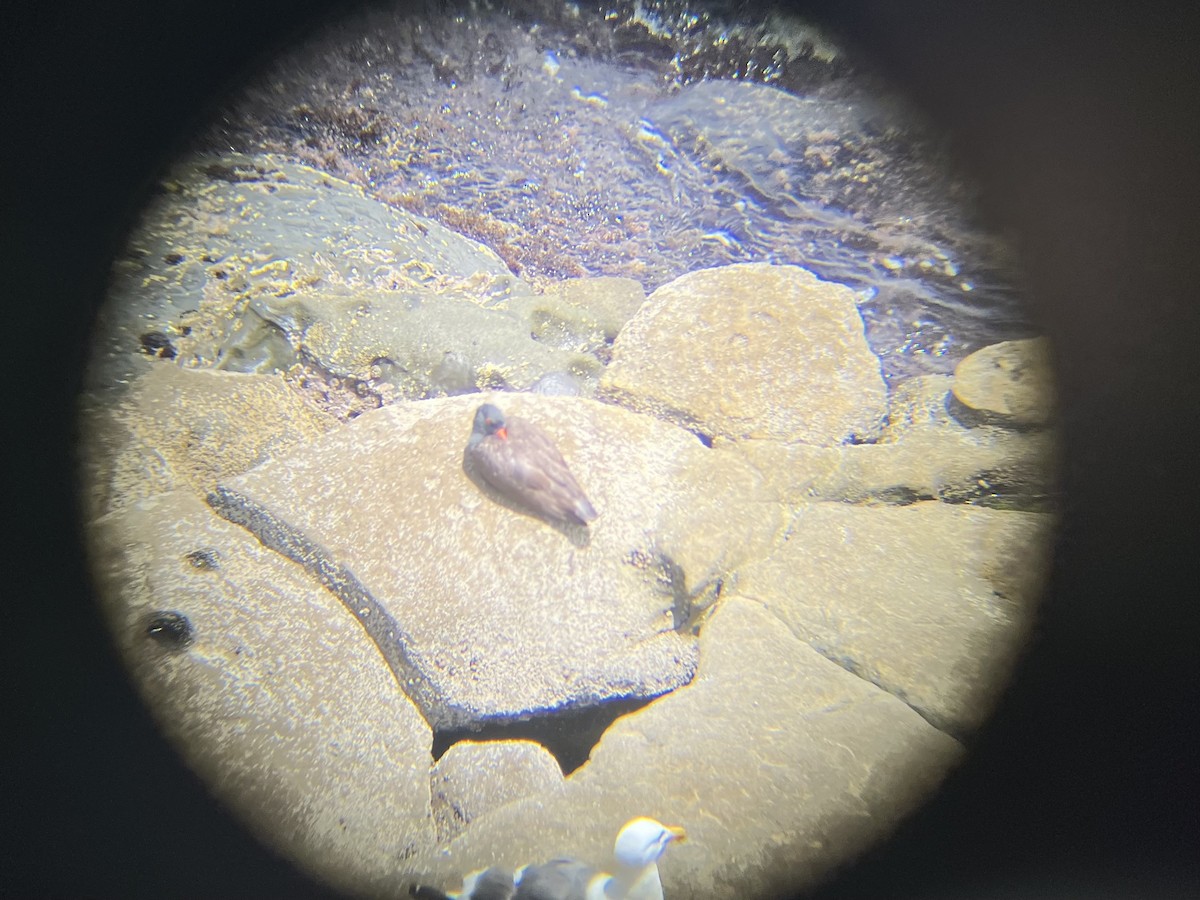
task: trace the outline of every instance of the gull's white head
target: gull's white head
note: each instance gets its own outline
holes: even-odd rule
[[[686,839],[686,834],[681,827],[666,826],[655,820],[644,817],[638,817],[628,822],[620,831],[617,836],[614,849],[614,856],[619,863],[630,868],[639,869],[657,862],[669,844]]]

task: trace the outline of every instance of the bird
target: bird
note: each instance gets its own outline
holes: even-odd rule
[[[551,438],[538,425],[518,417],[506,417],[496,405],[487,402],[478,407],[464,458],[485,482],[505,497],[548,520],[583,526],[597,518],[598,513],[570,471]]]
[[[410,887],[410,894],[418,900],[664,900],[657,864],[669,844],[687,839],[683,828],[665,825],[651,818],[637,817],[626,823],[618,833],[614,847],[615,873],[602,872],[583,862],[565,858],[554,859],[542,864],[525,866],[513,872],[500,867],[494,867],[470,874],[464,880],[462,889],[456,893],[445,893],[435,888],[420,886]]]

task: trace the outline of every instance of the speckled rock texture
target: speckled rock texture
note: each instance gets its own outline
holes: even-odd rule
[[[765,560],[742,569],[736,590],[778,616],[796,635],[827,658],[903,699],[939,729],[965,739],[985,720],[1030,629],[1039,586],[1049,566],[1049,520],[1048,516],[924,502],[902,507],[870,508],[823,502],[799,509],[786,542]]]
[[[542,797],[560,790],[564,782],[562,771],[557,761],[540,743],[524,740],[511,740],[478,742],[466,740],[456,743],[437,761],[430,774],[432,809],[439,842],[446,844],[463,832],[471,823],[484,814],[526,797]]]
[[[199,498],[183,490],[147,498],[100,519],[93,528],[93,568],[117,644],[135,683],[165,733],[209,788],[266,840],[302,866],[350,892],[378,895],[393,892],[397,868],[406,860],[429,855],[436,839],[430,808],[430,729],[352,615],[299,567],[266,548],[245,531],[218,518]]]
[[[219,486],[210,502],[224,515],[322,577],[361,618],[395,666],[402,681],[434,727],[457,728],[626,697],[651,697],[688,683],[695,668],[695,639],[679,624],[688,621],[689,586],[709,581],[738,548],[739,538],[729,533],[716,556],[709,535],[728,526],[732,510],[697,504],[700,493],[735,477],[743,487],[754,482],[743,463],[728,457],[721,466],[706,466],[715,456],[691,434],[653,419],[592,401],[509,394],[490,398],[548,430],[602,515],[589,527],[555,526],[514,507],[468,477],[461,462],[479,396],[397,405],[361,417],[350,425]],[[743,497],[741,508],[751,520],[742,540],[765,548],[784,519],[762,514],[773,497]],[[659,532],[677,537],[672,547],[682,557],[688,546],[700,547],[693,579],[656,540]],[[688,518],[689,543],[673,520],[707,507],[708,522]]]
[[[670,849],[659,865],[665,896],[677,900],[787,896],[889,832],[961,756],[961,746],[896,699],[817,654],[758,602],[732,596],[713,616],[701,639],[701,676],[687,686],[614,723],[588,762],[557,790],[508,805],[481,818],[412,880],[457,889],[463,873],[492,864],[515,866],[559,854],[605,866],[611,859],[613,835],[631,815],[643,814],[686,827],[689,840]]]
[[[398,895],[418,880],[454,889],[465,871],[495,863],[517,865],[566,853],[607,865],[616,828],[640,813],[684,825],[692,836],[661,863],[670,897],[755,897],[810,883],[886,833],[945,772],[988,711],[1028,631],[1054,517],[1044,513],[915,500],[946,495],[1006,457],[1038,470],[1051,432],[964,425],[947,413],[947,379],[916,380],[893,398],[883,444],[829,446],[759,439],[717,439],[709,449],[696,435],[658,418],[582,398],[503,393],[394,404],[335,427],[278,378],[187,370],[157,359],[131,395],[116,431],[143,434],[161,456],[130,440],[104,444],[107,464],[110,513],[93,525],[93,551],[107,608],[137,686],[193,768],[267,839],[332,884],[374,895]],[[476,406],[488,399],[548,430],[602,515],[588,528],[552,525],[508,504],[464,472],[462,456]],[[544,748],[526,741],[459,743],[434,764],[431,729],[513,719],[630,696],[658,698],[609,726],[582,767],[567,776]]]
[[[112,405],[92,403],[84,410],[82,457],[87,515],[91,518],[153,495],[179,489],[204,494],[220,480],[241,473],[268,459],[336,427],[337,419],[308,402],[279,378],[182,368],[167,361],[141,362],[140,375],[121,399]]]
[[[953,392],[959,413],[996,423],[1018,426],[1044,426],[1052,420],[1055,407],[1049,340],[1044,338],[1010,341],[981,348],[961,361],[955,371]]]
[[[886,412],[886,391],[877,358],[869,350],[852,292],[846,287],[822,280],[800,267],[763,264],[740,264],[691,272],[654,291],[613,345],[613,359],[601,378],[601,396],[640,412],[649,413],[706,435],[736,439],[755,438],[826,446],[878,438]]]

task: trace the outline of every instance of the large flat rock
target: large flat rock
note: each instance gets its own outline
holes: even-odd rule
[[[696,654],[690,591],[713,581],[716,570],[753,555],[748,546],[766,547],[783,522],[779,514],[763,515],[772,498],[736,497],[723,508],[705,499],[729,483],[749,492],[757,479],[741,461],[723,460],[684,430],[611,406],[580,399],[507,394],[450,398],[393,406],[362,416],[349,425],[219,486],[209,500],[222,515],[249,528],[264,543],[306,566],[358,616],[391,662],[401,682],[434,728],[460,728],[634,697],[652,697],[686,684],[695,672]],[[543,426],[555,441],[601,515],[588,529],[554,526],[501,501],[468,478],[461,463],[476,406],[487,398]],[[730,537],[711,550],[714,534],[737,516]],[[708,521],[680,528],[694,509],[709,509]]]
[[[655,290],[614,342],[612,361],[601,378],[601,395],[634,410],[655,415],[707,435],[734,439],[755,438],[826,445],[878,438],[886,411],[886,392],[878,360],[868,347],[852,291],[841,285],[823,281],[803,268],[754,263],[693,271]]]
[[[135,683],[164,732],[207,786],[266,840],[307,869],[348,891],[377,895],[394,891],[397,865],[429,854],[436,836],[430,809],[431,730],[400,689],[381,655],[343,605],[293,563],[268,550],[244,530],[218,518],[196,495],[180,490],[146,499],[98,520],[91,531],[94,571],[116,642]]]
[[[737,590],[776,614],[796,635],[825,656],[901,698],[939,728],[962,738],[975,731],[990,711],[1027,636],[1049,556],[1049,535],[1054,520],[1048,515],[925,502],[902,507],[859,507],[836,503],[819,503],[799,508],[786,543],[766,559],[741,570]]]
[[[624,821],[638,814],[685,826],[689,840],[670,849],[659,865],[665,895],[673,900],[783,896],[812,885],[885,834],[931,790],[962,753],[959,743],[931,726],[902,702],[818,655],[759,603],[734,596],[721,604],[702,635],[700,675],[694,682],[617,721],[606,733],[589,762],[561,785],[482,814],[445,852],[412,872],[412,880],[456,889],[463,873],[492,864],[515,866],[563,855],[610,866],[613,837]]]

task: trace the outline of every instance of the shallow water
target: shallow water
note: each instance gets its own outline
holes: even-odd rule
[[[678,3],[619,7],[604,18],[571,7],[549,8],[539,19],[474,10],[470,16],[431,15],[423,21],[378,14],[280,62],[228,110],[200,146],[214,149],[277,150],[359,182],[371,195],[437,220],[494,248],[516,273],[536,283],[589,274],[633,277],[649,291],[687,271],[739,261],[796,263],[857,290],[870,342],[889,380],[952,370],[955,363],[978,346],[1032,333],[1022,315],[1007,247],[980,227],[971,206],[972,191],[915,111],[882,91],[863,68],[802,23],[775,21],[752,27],[689,14]]]

